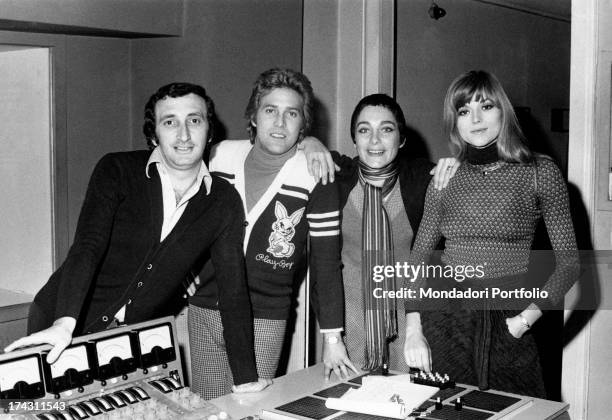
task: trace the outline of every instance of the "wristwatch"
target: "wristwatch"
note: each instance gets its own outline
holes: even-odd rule
[[[326,336],[325,339],[328,344],[335,344],[339,343],[340,340],[338,336],[334,335],[329,335],[331,336]]]
[[[519,318],[521,322],[521,324],[528,330],[532,327],[525,317],[521,314],[519,314]]]

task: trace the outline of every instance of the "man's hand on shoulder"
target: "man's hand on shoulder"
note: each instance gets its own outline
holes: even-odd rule
[[[18,339],[4,349],[5,353],[19,348],[45,344],[51,344],[53,347],[47,356],[48,363],[54,363],[59,357],[62,352],[72,341],[72,336],[76,323],[75,318],[69,317],[62,317],[55,321],[53,325],[48,328]]]
[[[335,171],[339,169],[334,163],[333,159],[329,151],[317,138],[308,136],[303,139],[298,147],[299,149],[303,150],[306,157],[308,170],[309,174],[326,186],[328,179],[331,184],[334,182]]]

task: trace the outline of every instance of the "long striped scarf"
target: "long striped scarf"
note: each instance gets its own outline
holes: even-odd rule
[[[362,226],[362,285],[365,310],[365,326],[366,332],[365,365],[362,369],[371,370],[388,367],[388,341],[397,335],[397,319],[395,299],[374,297],[374,289],[379,287],[385,290],[396,290],[396,281],[395,276],[387,277],[381,282],[374,282],[373,277],[375,266],[383,266],[394,265],[392,233],[386,211],[383,205],[383,201],[391,192],[397,180],[397,165],[393,162],[383,168],[374,169],[359,160],[359,178],[364,190],[364,196]],[[382,187],[373,186],[369,182],[384,180]]]

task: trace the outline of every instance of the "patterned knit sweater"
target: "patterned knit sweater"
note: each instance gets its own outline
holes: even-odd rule
[[[548,293],[548,300],[537,302],[540,307],[559,302],[577,278],[578,268],[575,236],[570,216],[568,195],[565,182],[557,166],[548,158],[538,158],[536,163],[530,164],[503,163],[499,161],[483,164],[463,163],[445,190],[437,191],[430,182],[427,192],[423,217],[414,246],[412,260],[414,265],[426,261],[441,237],[445,238],[445,249],[441,259],[443,263],[450,266],[465,265],[484,265],[485,278],[497,278],[525,273],[528,267],[531,247],[539,217],[543,217],[556,257],[555,271],[540,289]]]

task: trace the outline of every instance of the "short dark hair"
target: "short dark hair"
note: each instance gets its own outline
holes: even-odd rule
[[[155,147],[157,139],[155,131],[156,124],[155,115],[155,107],[158,101],[168,97],[175,98],[182,97],[190,94],[194,94],[202,98],[206,104],[207,112],[206,116],[209,126],[208,135],[208,139],[213,138],[214,132],[214,128],[216,124],[216,118],[213,101],[207,94],[205,89],[199,85],[183,82],[174,82],[161,87],[150,97],[145,106],[144,111],[144,117],[143,132],[150,150]]]
[[[457,126],[458,110],[473,99],[479,101],[490,100],[495,106],[501,110],[501,127],[497,142],[498,157],[505,162],[525,163],[530,162],[534,159],[534,155],[528,146],[511,103],[499,80],[491,73],[481,70],[474,70],[465,73],[456,78],[448,88],[444,102],[443,116],[445,128],[450,138],[451,144],[455,150],[456,157],[461,161],[465,158],[467,144],[460,136]]]
[[[279,88],[286,88],[291,89],[298,93],[304,100],[303,111],[304,123],[301,136],[308,134],[313,122],[314,108],[314,93],[309,79],[302,73],[289,69],[274,68],[261,73],[255,82],[252,91],[248,104],[245,111],[245,117],[247,120],[247,130],[253,143],[257,133],[257,128],[252,124],[261,102],[261,98],[274,89]]]
[[[386,94],[380,93],[376,93],[363,97],[356,106],[353,111],[350,122],[350,133],[353,141],[355,144],[355,133],[358,116],[365,107],[370,106],[380,106],[389,110],[394,116],[396,120],[400,136],[400,145],[407,139],[407,126],[403,112],[400,106],[393,98]]]

